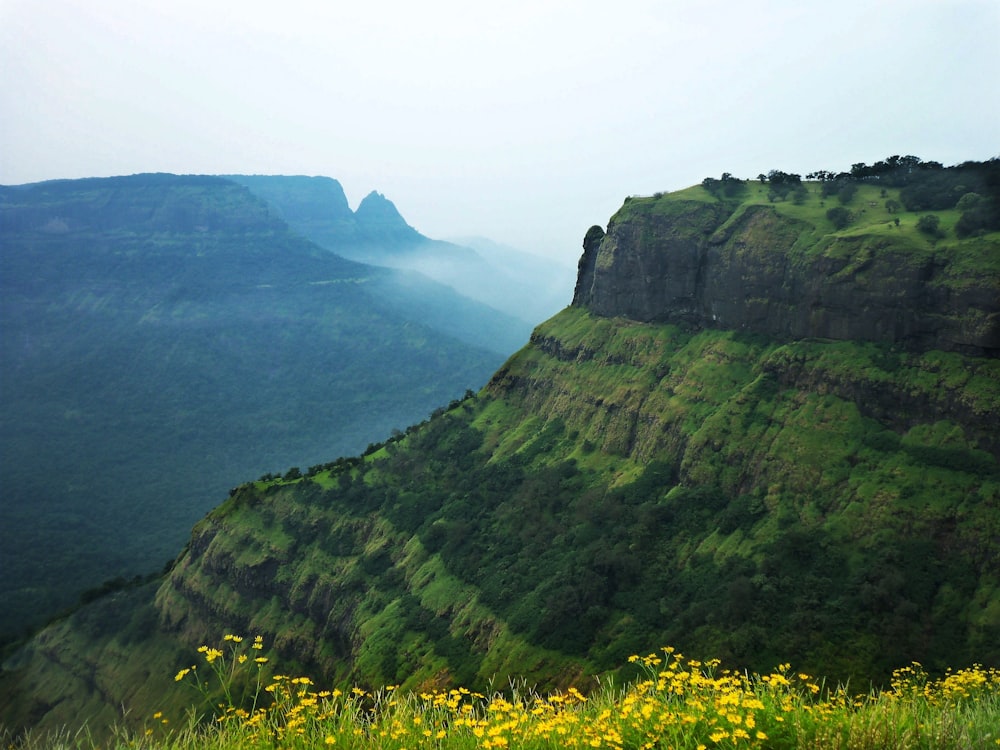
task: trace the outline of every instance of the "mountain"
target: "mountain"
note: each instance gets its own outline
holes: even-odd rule
[[[90,716],[97,726],[119,718],[115,708],[180,711],[188,697],[176,691],[172,677],[201,643],[217,643],[227,631],[261,636],[284,674],[302,670],[324,684],[397,685],[418,690],[456,683],[483,689],[517,679],[541,688],[589,685],[634,654],[670,644],[695,657],[722,657],[726,666],[765,672],[780,663],[857,686],[860,692],[915,659],[931,672],[972,663],[1000,665],[1000,443],[1000,358],[995,344],[1000,300],[1000,228],[988,211],[966,219],[999,196],[995,161],[956,169],[923,167],[901,186],[894,176],[847,175],[849,198],[826,194],[828,180],[802,181],[783,195],[779,173],[759,183],[705,184],[675,193],[630,199],[606,226],[587,231],[573,304],[542,324],[484,387],[360,455],[240,486],[193,529],[190,541],[163,579],[119,588],[49,627],[4,661],[0,702],[8,725],[52,726]],[[912,188],[934,181],[937,204],[928,210]]]
[[[229,179],[203,176],[139,175],[118,178],[56,181],[0,189],[0,445],[0,474],[5,482],[0,505],[1,636],[44,621],[108,579],[160,570],[174,556],[194,523],[233,486],[249,477],[353,454],[395,430],[421,420],[442,403],[483,384],[506,356],[527,341],[527,326],[423,278],[345,260],[296,234],[269,204]]]
[[[350,259],[416,273],[451,287],[460,294],[492,307],[519,321],[514,327],[526,339],[532,327],[564,307],[572,292],[573,270],[539,257],[480,239],[457,243],[429,239],[407,224],[392,202],[376,191],[369,193],[352,213],[339,183],[329,178],[296,176],[230,176],[275,206],[292,227],[316,243]]]

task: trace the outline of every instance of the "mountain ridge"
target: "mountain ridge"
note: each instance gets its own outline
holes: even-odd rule
[[[231,179],[248,187],[267,200],[302,234],[321,246],[352,260],[419,274],[452,288],[458,293],[498,310],[511,318],[510,327],[525,341],[533,326],[564,307],[572,289],[572,269],[493,243],[485,253],[465,244],[428,238],[406,223],[393,203],[378,191],[372,191],[361,201],[356,212],[351,212],[339,184],[329,178],[293,176],[248,176],[230,175]]]
[[[141,174],[0,188],[0,315],[3,321],[2,471],[5,481],[0,529],[6,608],[0,619],[2,637],[71,605],[81,593],[113,578],[160,569],[182,543],[191,525],[231,486],[246,477],[362,450],[365,445],[430,413],[440,402],[484,383],[504,357],[524,342],[508,318],[427,280],[345,259],[293,232],[271,205],[237,183],[216,176]]]

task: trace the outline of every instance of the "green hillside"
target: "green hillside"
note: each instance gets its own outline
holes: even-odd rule
[[[940,400],[937,375],[962,370],[951,387],[976,410],[995,414],[1000,400],[1000,362],[970,362],[957,356],[912,355],[887,364],[878,348],[843,344],[770,344],[724,332],[686,333],[672,327],[599,320],[575,309],[538,328],[534,342],[496,376],[488,391],[354,466],[343,465],[308,479],[246,487],[196,529],[191,548],[159,596],[166,617],[202,615],[188,609],[218,583],[210,571],[236,566],[260,572],[222,598],[231,605],[213,615],[215,629],[229,621],[282,642],[290,637],[282,614],[305,608],[309,660],[328,674],[354,660],[351,677],[364,683],[419,684],[446,668],[463,684],[483,685],[499,668],[550,680],[551,664],[571,655],[594,671],[610,668],[648,642],[676,643],[759,669],[782,657],[835,676],[881,676],[912,657],[929,665],[997,659],[998,566],[993,554],[1000,475],[995,457],[979,448],[961,424],[948,420],[923,421],[907,428],[874,419],[843,393],[814,391],[848,361],[866,373],[859,381],[891,383],[918,398]],[[544,667],[533,675],[514,646],[499,648],[487,638],[475,649],[477,632],[525,643]],[[437,620],[456,653],[443,653],[426,631]],[[773,373],[790,359],[799,365],[797,382],[781,383]],[[351,627],[337,628],[330,608],[343,609]],[[356,576],[356,593],[349,595],[337,580]],[[415,662],[404,654],[437,655]],[[284,606],[267,610],[276,595]]]
[[[457,685],[483,690],[519,679],[542,690],[593,685],[637,654],[665,645],[763,674],[783,664],[858,686],[887,682],[893,669],[918,661],[931,672],[969,664],[1000,665],[1000,441],[1000,360],[997,343],[1000,234],[989,224],[955,235],[968,208],[936,208],[936,233],[907,229],[926,213],[902,206],[907,186],[885,188],[859,180],[852,202],[877,194],[840,230],[825,222],[832,199],[810,182],[800,205],[777,193],[777,175],[727,194],[711,183],[673,194],[629,200],[607,226],[587,232],[574,305],[540,326],[484,387],[360,455],[242,485],[200,523],[163,582],[115,591],[43,631],[5,662],[0,689],[7,724],[53,726],[90,716],[98,726],[113,721],[122,702],[140,715],[186,703],[171,676],[191,662],[183,654],[230,631],[261,636],[286,668],[328,685],[432,690]],[[869,203],[900,197],[889,221]]]

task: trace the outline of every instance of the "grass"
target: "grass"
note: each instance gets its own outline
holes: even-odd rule
[[[374,691],[321,689],[310,678],[273,674],[261,640],[229,635],[217,647],[201,646],[196,664],[178,671],[175,681],[191,685],[196,702],[184,717],[170,717],[156,711],[138,731],[116,730],[103,742],[87,730],[0,736],[3,747],[19,750],[59,747],[83,750],[100,747],[142,750],[231,750],[249,748],[431,748],[462,750],[508,748],[670,748],[697,750],[713,748],[929,748],[939,749],[1000,747],[1000,671],[976,665],[932,678],[916,663],[897,670],[889,688],[858,693],[791,670],[789,664],[763,675],[723,670],[717,660],[701,661],[687,658],[668,647],[650,655],[629,657],[630,678],[623,683],[598,683],[586,693],[574,688],[544,696],[515,683],[485,695],[460,688],[405,692],[391,685]]]
[[[850,225],[838,231],[826,215],[829,209],[841,205],[836,196],[821,197],[821,183],[807,181],[802,183],[808,192],[799,204],[791,199],[773,201],[768,197],[769,187],[749,180],[746,190],[736,198],[728,200],[730,214],[722,226],[736,223],[747,210],[763,206],[796,223],[797,238],[792,253],[854,256],[863,244],[875,251],[893,250],[919,259],[936,254],[951,259],[943,281],[951,285],[965,286],[991,269],[995,271],[1000,260],[998,233],[992,232],[977,238],[956,239],[954,228],[962,213],[958,208],[929,211],[907,211],[901,207],[891,213],[887,207],[888,200],[901,204],[899,189],[860,184],[852,200],[845,206],[852,214]],[[628,200],[615,217],[619,223],[643,215],[675,217],[697,204],[719,205],[719,201],[699,184],[685,189],[649,197],[633,197]],[[940,218],[939,236],[932,237],[916,228],[920,218],[931,212]]]

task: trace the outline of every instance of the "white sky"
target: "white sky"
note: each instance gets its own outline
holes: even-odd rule
[[[747,178],[774,168],[804,174],[818,168],[840,170],[900,153],[951,164],[1000,156],[1000,0],[615,0],[511,0],[489,3],[472,0],[280,0],[0,0],[0,184],[154,171],[181,173],[323,174],[340,180],[353,207],[372,189],[385,193],[412,226],[434,239],[472,234],[575,262],[587,227],[606,223],[627,195],[679,189],[726,171]]]

